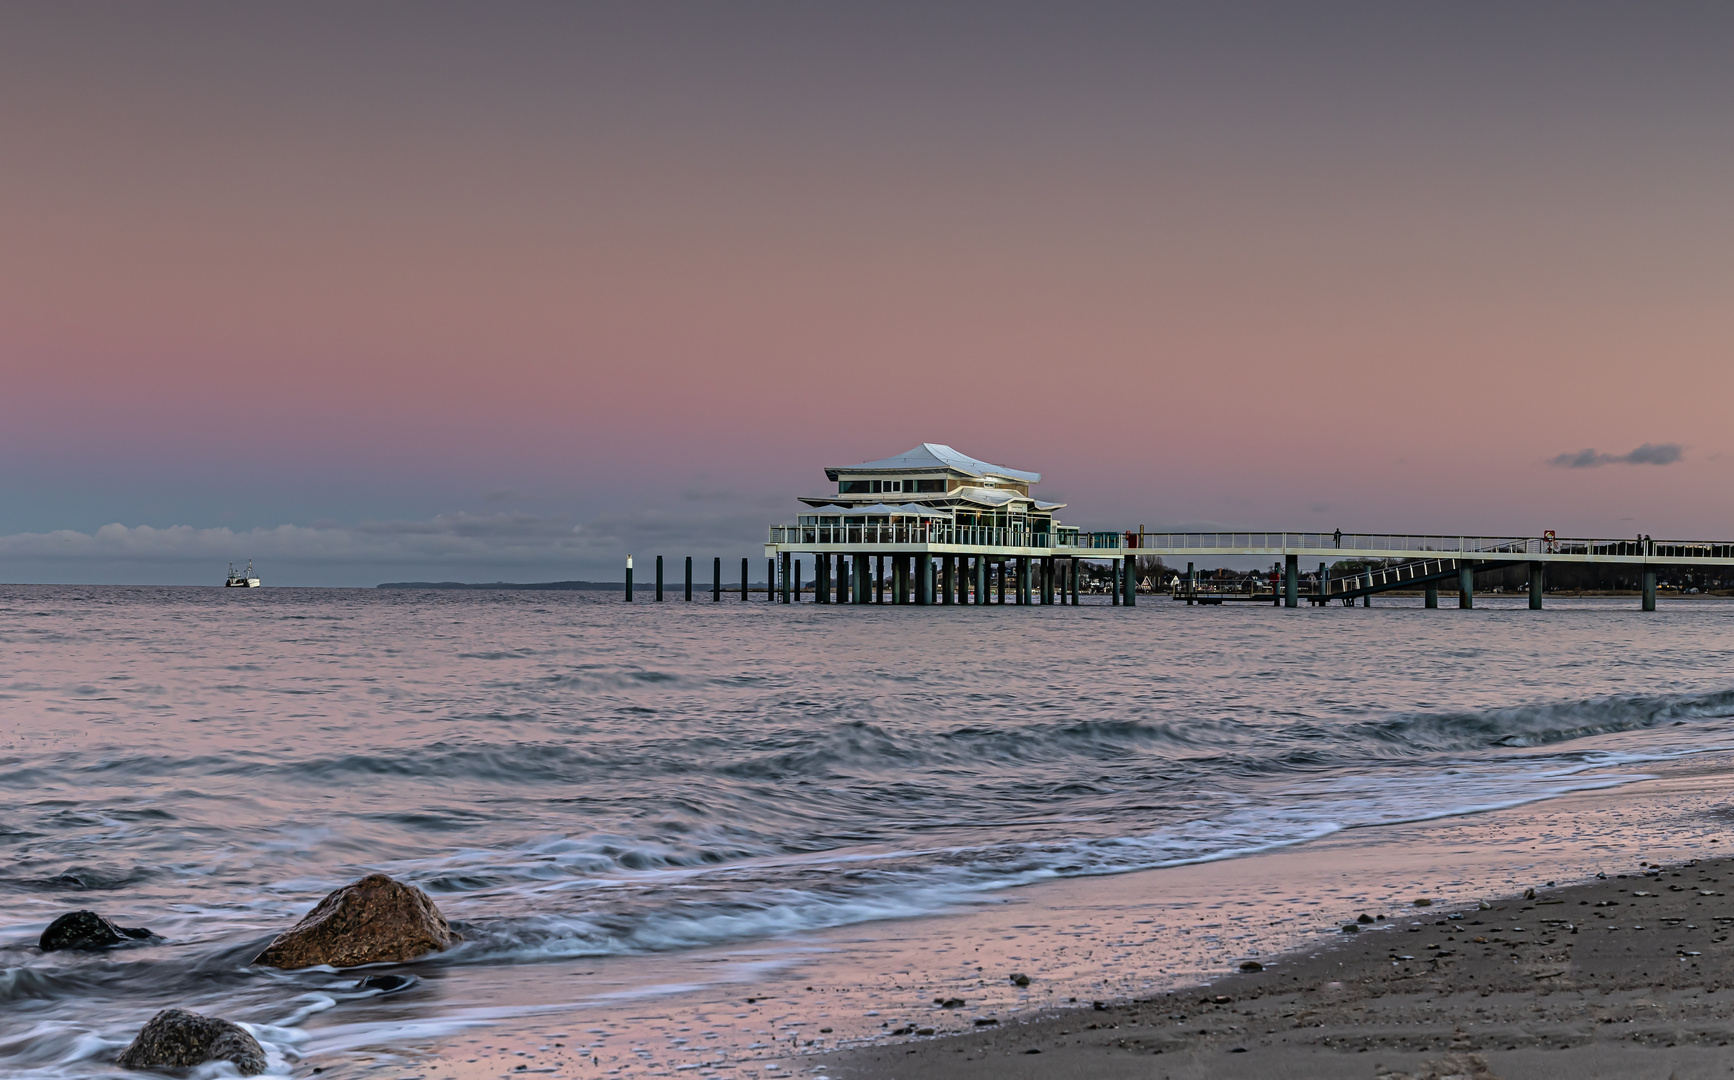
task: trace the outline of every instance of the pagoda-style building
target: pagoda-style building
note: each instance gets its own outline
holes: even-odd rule
[[[974,459],[942,444],[926,443],[891,458],[850,466],[826,468],[827,479],[837,485],[836,495],[806,496],[799,500],[818,511],[799,516],[800,525],[841,524],[846,514],[849,522],[899,519],[914,514],[938,514],[937,518],[963,527],[990,527],[1047,535],[1056,529],[1053,512],[1066,504],[1041,501],[1030,496],[1030,487],[1041,480],[1040,474],[1007,468]]]
[[[799,497],[807,508],[792,525],[772,526],[765,554],[780,561],[780,575],[787,598],[793,559],[799,552],[813,555],[818,602],[873,603],[885,598],[889,568],[890,602],[923,604],[988,603],[992,581],[1003,604],[1009,583],[1017,603],[1078,603],[1077,560],[1091,547],[1117,548],[1113,534],[1081,536],[1077,528],[1063,526],[1053,515],[1066,504],[1039,500],[1030,493],[1042,475],[984,462],[941,444],[925,443],[894,457],[824,470],[836,493]]]

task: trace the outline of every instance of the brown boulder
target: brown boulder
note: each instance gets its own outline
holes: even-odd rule
[[[348,967],[377,963],[410,961],[429,952],[442,950],[463,939],[449,925],[429,897],[417,887],[403,884],[383,874],[372,874],[332,892],[292,928],[276,937],[255,959],[253,963],[285,969],[297,969],[321,965]]]

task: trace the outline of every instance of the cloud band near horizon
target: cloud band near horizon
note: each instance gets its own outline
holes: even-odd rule
[[[1620,455],[1602,453],[1590,448],[1573,453],[1563,453],[1551,459],[1549,463],[1555,467],[1576,469],[1600,467],[1611,464],[1644,464],[1662,466],[1676,463],[1682,460],[1683,448],[1677,443],[1645,443],[1626,454]]]

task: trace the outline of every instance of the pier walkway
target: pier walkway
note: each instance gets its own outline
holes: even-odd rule
[[[1436,606],[1438,582],[1457,580],[1460,607],[1473,607],[1474,573],[1519,563],[1528,565],[1531,607],[1540,607],[1546,565],[1557,563],[1600,563],[1636,566],[1642,573],[1644,610],[1654,610],[1657,569],[1669,567],[1734,568],[1734,541],[1715,541],[1594,538],[1290,532],[1088,532],[1064,528],[1041,532],[1023,529],[970,527],[935,520],[898,523],[772,526],[765,555],[782,561],[785,579],[791,557],[799,552],[813,555],[823,602],[866,602],[867,560],[878,559],[882,579],[887,558],[893,563],[895,603],[968,603],[971,596],[986,597],[989,569],[998,567],[1001,581],[1014,565],[1018,603],[1034,603],[1032,579],[1039,584],[1043,602],[1077,602],[1080,560],[1112,563],[1115,603],[1135,604],[1137,558],[1161,557],[1173,572],[1176,560],[1188,560],[1187,578],[1177,597],[1206,602],[1230,598],[1219,591],[1207,600],[1189,565],[1204,557],[1273,559],[1282,565],[1281,602],[1286,606],[1362,598],[1391,589],[1424,587],[1429,606]],[[1332,575],[1328,563],[1346,560],[1367,564],[1351,573]],[[1319,574],[1302,584],[1299,564],[1321,559]]]

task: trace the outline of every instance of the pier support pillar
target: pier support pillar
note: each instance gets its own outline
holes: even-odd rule
[[[1474,579],[1474,571],[1472,566],[1466,565],[1460,565],[1458,569],[1459,587],[1459,609],[1473,609]]]
[[[1040,561],[1040,576],[1041,580],[1040,603],[1045,606],[1051,606],[1054,601],[1053,574],[1055,560],[1051,557],[1043,557]]]
[[[802,561],[795,558],[792,565],[793,602],[800,603],[803,580],[802,575]]]
[[[1425,584],[1424,597],[1424,607],[1435,610],[1438,606],[1438,587],[1437,582],[1429,582]]]
[[[1528,566],[1529,572],[1529,609],[1534,610],[1543,610],[1543,597],[1545,564],[1541,562],[1530,562]]]
[[[1004,606],[1006,598],[1007,578],[1007,559],[998,559],[994,567],[996,579],[997,599],[998,605]]]
[[[932,590],[934,574],[933,560],[930,554],[923,553],[915,556],[916,595],[915,602],[922,606],[931,606],[933,602]]]
[[[978,554],[974,561],[975,589],[975,604],[979,606],[987,604],[989,596],[989,569],[987,557]]]
[[[1196,590],[1196,573],[1194,563],[1188,561],[1186,572],[1185,582],[1186,602],[1188,606],[1194,606]]]
[[[1020,556],[1016,558],[1015,562],[1017,578],[1014,593],[1014,604],[1021,606],[1027,604],[1029,591],[1028,585],[1029,563],[1029,558]]]
[[[886,556],[877,556],[876,561],[876,586],[873,590],[873,603],[878,604],[884,603],[884,597],[886,586]]]
[[[1120,559],[1110,559],[1109,564],[1109,569],[1111,580],[1111,606],[1119,606],[1123,600],[1122,563]]]
[[[1657,576],[1655,570],[1644,568],[1642,575],[1642,610],[1646,612],[1652,612],[1656,611],[1657,585]]]
[[[689,556],[685,558],[685,588],[684,599],[688,602],[692,601],[693,568],[693,558]]]
[[[1127,556],[1124,560],[1125,606],[1135,606],[1136,602],[1138,581],[1136,556]]]
[[[820,553],[815,556],[815,603],[830,604],[832,600],[832,557],[828,554]]]
[[[792,570],[792,554],[784,551],[781,555],[781,602],[787,604],[791,602],[790,587],[790,577]]]
[[[659,555],[656,559],[655,582],[655,590],[654,597],[655,601],[660,602],[664,601],[664,590],[663,557]]]
[[[1284,570],[1284,606],[1288,608],[1297,608],[1299,600],[1299,585],[1298,554],[1286,554]]]
[[[749,559],[744,557],[741,559],[741,567],[740,584],[741,600],[744,602],[749,599],[749,589],[748,585],[749,577]]]
[[[720,603],[721,595],[721,561],[720,557],[714,557],[713,562],[713,603]]]
[[[777,598],[778,562],[777,558],[768,558],[767,563],[767,602],[775,602]]]

